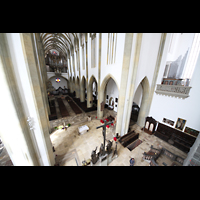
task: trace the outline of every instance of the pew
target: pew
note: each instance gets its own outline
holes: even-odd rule
[[[57,119],[57,115],[55,105],[55,101],[53,100],[51,100],[49,105],[51,106],[49,106],[50,108],[51,115],[50,113],[49,118],[50,121],[53,120]]]
[[[57,98],[57,100],[59,107],[60,113],[63,119],[64,116],[65,117],[70,116],[61,98]]]
[[[71,107],[73,111],[77,114],[78,114],[82,113],[81,109],[70,99],[72,98],[69,98],[68,96],[66,97],[65,98]]]
[[[134,130],[126,134],[119,139],[119,142],[125,147],[132,143],[134,141],[138,139],[139,137],[139,133],[135,133],[135,131]]]

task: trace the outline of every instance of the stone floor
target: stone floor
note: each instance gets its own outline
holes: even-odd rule
[[[81,166],[83,161],[91,158],[91,153],[97,146],[97,152],[99,152],[100,145],[103,141],[102,129],[96,129],[96,127],[101,125],[100,120],[96,120],[97,112],[98,111],[94,111],[86,113],[84,112],[76,115],[70,107],[67,101],[63,101],[70,113],[70,116],[62,118],[58,110],[58,116],[59,116],[57,120],[50,121],[51,133],[50,138],[54,147],[56,151],[54,153],[56,162],[61,166]],[[150,135],[142,131],[139,126],[135,124],[131,126],[131,130],[135,130],[135,132],[139,133],[139,139],[143,141],[141,144],[131,151],[127,148],[125,148],[118,142],[118,157],[111,162],[108,166],[129,166],[129,161],[131,157],[135,158],[135,166],[149,166],[149,163],[142,159],[143,153],[149,151],[152,144],[156,148],[164,147],[173,153],[180,156],[185,159],[188,155],[175,147],[160,139],[153,135]],[[13,165],[5,148],[0,153],[0,166],[4,166]],[[114,150],[115,144],[113,137],[115,133],[115,127],[107,129],[106,139],[113,141],[113,148]],[[89,131],[82,135],[78,135],[78,127],[83,125],[87,125],[89,127]],[[112,110],[104,109],[104,118],[110,115],[114,117],[118,114]],[[65,124],[66,126],[69,122],[72,125],[66,129],[68,130],[55,130],[54,127]],[[92,121],[88,121],[88,116],[91,116]],[[57,108],[58,106],[57,101],[55,101]]]
[[[55,148],[56,162],[60,164],[60,166],[65,166],[70,165],[74,166],[81,165],[83,160],[87,160],[87,159],[91,158],[91,153],[97,146],[97,153],[99,150],[100,146],[103,142],[102,129],[96,129],[97,126],[101,125],[100,120],[96,120],[96,111],[89,113],[92,117],[92,121],[88,121],[84,119],[84,114],[77,115],[77,119],[73,117],[74,124],[66,130],[58,130],[51,133],[50,136],[52,143]],[[134,130],[139,133],[139,139],[143,141],[141,144],[131,151],[129,149],[125,148],[118,142],[118,157],[109,164],[109,166],[129,166],[129,161],[131,157],[135,157],[135,166],[149,166],[149,163],[142,159],[143,153],[145,151],[149,151],[152,144],[156,148],[163,147],[176,154],[184,158],[184,160],[187,156],[187,154],[178,149],[153,135],[150,135],[142,131],[139,126],[135,124],[135,125],[131,126],[131,130]],[[87,125],[90,130],[82,135],[78,135],[78,127],[83,125]],[[110,129],[111,128],[107,129],[107,134],[106,138],[112,140],[115,130],[114,128]],[[109,115],[112,111],[105,109],[105,116]],[[114,147],[114,141],[113,143],[113,149]],[[71,153],[74,152],[74,155]]]

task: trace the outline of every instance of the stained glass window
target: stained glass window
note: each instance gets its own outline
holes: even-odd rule
[[[56,78],[56,82],[59,83],[61,81],[60,78]]]

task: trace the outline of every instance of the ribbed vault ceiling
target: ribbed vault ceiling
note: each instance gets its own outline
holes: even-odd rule
[[[40,35],[43,45],[45,53],[46,55],[48,51],[52,49],[55,49],[67,59],[69,55],[70,51],[70,49],[75,48],[76,45],[78,45],[78,34],[76,33],[41,33]]]

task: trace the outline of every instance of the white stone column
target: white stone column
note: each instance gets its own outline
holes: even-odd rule
[[[163,53],[165,45],[166,37],[167,34],[166,33],[162,33],[161,36],[159,48],[157,57],[156,64],[154,71],[154,73],[150,89],[149,93],[148,95],[146,91],[145,93],[144,91],[145,95],[143,94],[140,111],[138,117],[138,119],[137,124],[141,127],[143,127],[145,122],[145,118],[148,116],[152,101],[152,100],[154,93],[156,85],[158,75],[162,58]],[[143,89],[143,91],[147,89],[145,86]]]
[[[145,118],[147,117],[147,110],[148,102],[149,94],[150,86],[149,88],[149,83],[146,77],[142,80],[141,84],[143,89],[143,92],[141,104],[139,113],[137,123],[140,127],[143,127],[145,122]]]
[[[149,112],[152,101],[154,93],[156,86],[157,79],[158,75],[160,69],[161,61],[163,58],[163,53],[165,45],[165,44],[167,33],[162,33],[161,36],[159,48],[157,57],[156,64],[154,71],[154,73],[151,86],[149,97],[147,111],[147,115]]]
[[[34,146],[37,147],[39,153],[40,159],[40,165],[54,165],[55,161],[50,138],[49,133],[50,133],[48,116],[46,114],[44,103],[42,97],[42,92],[40,84],[39,75],[40,72],[37,67],[35,54],[34,53],[34,49],[32,39],[32,34],[26,33],[20,34],[22,33],[12,33],[7,35],[9,46],[11,53],[12,62],[14,63],[14,71],[16,75],[17,79],[17,84],[20,89],[20,94],[24,109],[25,110],[26,118],[31,117],[33,121],[34,128],[31,132],[33,138],[35,138],[34,142]]]
[[[101,83],[101,47],[102,43],[101,39],[102,37],[102,33],[97,34],[99,35],[99,46],[98,50],[99,48],[98,55],[98,84],[97,82],[98,87],[97,90],[98,88],[98,93],[97,108],[97,118],[100,119],[103,117],[101,113],[102,113],[101,109],[101,105],[100,98],[101,100],[100,95],[101,95],[100,93],[101,87],[100,89]]]
[[[125,36],[124,53],[123,57],[122,70],[120,87],[118,104],[117,121],[116,129],[116,133],[119,133],[119,135],[123,135],[124,133],[123,129],[122,128],[123,116],[124,110],[124,106],[126,102],[126,92],[128,77],[130,62],[132,46],[133,38],[133,33],[126,33]]]
[[[138,33],[134,35],[137,37],[133,40],[133,42],[132,51],[134,52],[133,59],[133,61],[130,65],[128,76],[128,82],[126,90],[126,99],[127,101],[125,105],[124,106],[124,116],[122,125],[122,129],[125,135],[128,131],[129,126],[133,100],[134,97],[135,83],[139,61],[141,46],[143,33]]]
[[[0,135],[11,159],[15,167],[16,166],[29,166],[40,165],[39,156],[36,147],[33,143],[34,138],[31,134],[27,121],[24,108],[22,102],[16,78],[17,78],[14,69],[15,63],[12,62],[11,53],[9,50],[7,38],[5,33],[0,33],[0,74],[1,94],[4,94],[1,96],[0,111],[1,109],[0,116],[1,126]]]

